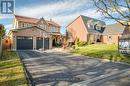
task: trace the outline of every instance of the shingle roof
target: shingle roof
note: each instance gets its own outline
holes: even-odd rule
[[[29,22],[27,23],[32,23],[36,24],[40,19],[29,17],[17,15],[15,15],[15,17],[18,21]],[[60,27],[60,25],[53,21],[45,20],[48,24],[53,25],[59,27]]]
[[[101,27],[105,26],[105,22],[97,19],[91,18],[86,16],[80,15],[83,21],[85,26],[87,29],[89,33],[93,34],[98,33],[96,34],[101,33],[105,30],[103,29],[102,27],[100,31],[95,29],[96,28],[88,28],[88,23],[90,23],[92,25],[96,25],[97,23],[97,26],[101,26]]]
[[[104,35],[111,34],[122,34],[125,28],[125,27],[118,23],[114,23],[116,24],[107,25],[106,24],[105,29],[103,33]]]

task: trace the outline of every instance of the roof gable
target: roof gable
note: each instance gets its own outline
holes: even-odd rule
[[[45,18],[41,18],[37,23],[38,24],[49,24],[43,19]]]

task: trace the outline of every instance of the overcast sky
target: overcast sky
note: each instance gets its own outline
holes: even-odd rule
[[[44,19],[48,19],[49,20],[50,18],[55,21],[59,24],[61,25],[61,32],[64,33],[65,33],[65,25],[66,27],[68,23],[69,23],[74,19],[80,15],[84,15],[90,17],[100,19],[106,22],[106,24],[110,24],[114,22],[115,21],[109,20],[109,21],[104,20],[100,14],[101,13],[97,13],[95,8],[92,2],[92,0],[15,0],[15,14],[24,16],[28,16],[38,18],[44,17]],[[5,25],[6,30],[7,28],[7,32],[9,31],[13,22],[12,19],[13,21],[13,16],[4,15],[0,15],[0,23]]]

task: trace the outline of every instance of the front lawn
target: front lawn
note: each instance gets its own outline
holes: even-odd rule
[[[7,51],[3,51],[3,56],[4,57],[0,58],[0,86],[27,86],[27,82],[24,74],[22,64],[21,65],[20,60],[16,53],[16,52]]]
[[[128,63],[130,63],[130,56],[118,53],[118,46],[114,44],[90,44],[92,45],[88,45],[80,47],[77,48],[72,50],[73,53],[82,54],[82,55],[94,57],[99,58],[107,59],[117,61],[122,61]]]

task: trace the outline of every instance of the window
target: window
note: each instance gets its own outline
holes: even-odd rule
[[[90,29],[94,29],[92,24],[91,26],[90,24]]]
[[[90,24],[88,24],[88,28],[90,28]]]
[[[37,26],[41,27],[39,28],[46,29],[47,27],[47,25],[41,24]]]
[[[97,26],[96,25],[96,30],[101,30],[101,27]]]
[[[22,27],[24,27],[24,23],[22,23]]]
[[[112,40],[112,36],[108,36],[108,41],[111,42]]]

